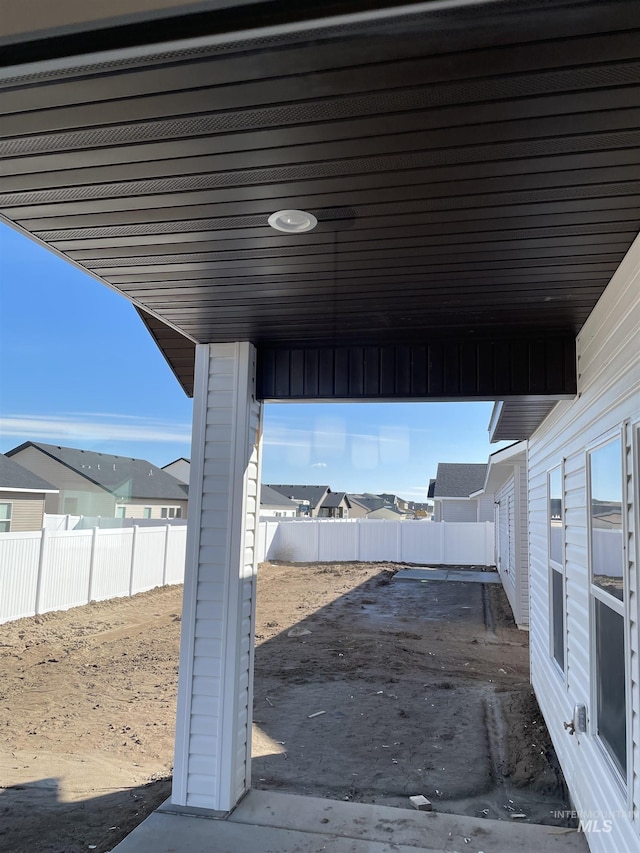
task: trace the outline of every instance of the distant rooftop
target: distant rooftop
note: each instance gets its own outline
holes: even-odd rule
[[[288,509],[292,509],[297,507],[297,503],[291,500],[270,486],[262,484],[261,487],[261,493],[260,502],[261,506],[271,506],[280,507]]]
[[[326,494],[331,491],[328,485],[315,486],[309,485],[285,484],[269,484],[270,488],[289,498],[292,498],[298,501],[308,501],[313,510],[318,506]]]
[[[117,497],[168,500],[186,500],[188,496],[188,487],[164,470],[146,460],[107,454],[92,451],[28,441],[9,451],[6,455],[11,456],[30,446],[39,450]]]
[[[5,455],[0,454],[0,491],[57,492],[59,491],[54,486]]]
[[[339,507],[343,500],[346,499],[348,507],[350,504],[349,499],[345,492],[330,492],[326,497],[322,503],[322,507],[327,508],[335,508]]]
[[[436,477],[433,498],[467,498],[474,492],[483,488],[487,466],[486,463],[439,463]]]

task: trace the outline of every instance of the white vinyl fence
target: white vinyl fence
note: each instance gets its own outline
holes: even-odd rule
[[[0,623],[45,612],[64,609],[86,604],[92,601],[132,595],[158,586],[182,583],[184,576],[186,537],[186,523],[179,526],[169,525],[162,527],[134,527],[125,529],[53,530],[0,534]]]
[[[258,554],[260,560],[276,560],[298,562],[382,561],[440,565],[494,565],[494,526],[492,522],[449,522],[370,520],[364,519],[353,520],[316,520],[262,521],[260,525]]]
[[[125,528],[60,529],[0,534],[0,623],[38,614],[83,605],[92,601],[132,595],[155,587],[183,583],[186,545],[186,526],[185,522],[158,527],[136,526]],[[494,565],[493,523],[470,523],[370,520],[291,520],[260,521],[258,559],[298,562],[382,561],[440,565]]]
[[[49,530],[80,530],[91,529],[95,527],[104,528],[126,528],[135,526],[144,527],[155,527],[173,525],[186,525],[186,518],[162,519],[121,518],[102,516],[87,516],[56,514],[45,514],[43,520],[43,527]]]

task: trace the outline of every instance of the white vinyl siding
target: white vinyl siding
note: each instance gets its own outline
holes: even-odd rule
[[[248,343],[200,345],[197,350],[191,480],[192,524],[189,529],[184,599],[174,781],[172,797],[175,804],[227,811],[232,808],[250,784],[250,753],[255,605],[256,552],[259,482],[259,447],[261,404],[254,399],[255,351]]]
[[[517,599],[519,607],[519,615],[516,615],[516,620],[520,626],[529,626],[530,595],[529,590],[529,549],[528,526],[528,506],[527,499],[528,493],[527,470],[526,465],[516,468],[516,514],[518,534],[516,545],[516,551],[518,563],[517,584]]]
[[[635,533],[638,510],[638,459],[628,460],[625,487],[626,570],[629,581],[627,611],[627,685],[630,704],[628,728],[629,744],[626,784],[622,784],[597,735],[594,703],[593,616],[590,610],[588,495],[588,451],[624,428],[625,422],[640,422],[640,238],[636,240],[577,339],[579,396],[576,400],[560,402],[529,441],[529,501],[531,609],[531,680],[560,760],[574,804],[580,811],[615,812],[611,833],[589,833],[589,843],[593,853],[640,851],[640,829],[636,815],[640,802],[637,777],[640,769],[638,659],[638,587]],[[566,613],[566,680],[559,679],[549,651],[549,608],[548,533],[546,492],[547,472],[564,462]],[[575,702],[587,705],[589,725],[587,734],[568,735],[562,723],[571,719]]]
[[[497,565],[507,597],[516,619],[517,607],[516,565],[515,559],[515,478],[511,477],[498,492],[495,497],[497,504],[496,521],[497,537]]]
[[[480,495],[478,498],[474,499],[477,509],[477,515],[476,520],[479,522],[493,522],[494,518],[494,495],[491,493]]]
[[[461,499],[445,499],[437,502],[437,506],[440,506],[439,517],[435,520],[450,522],[473,522],[477,521],[477,503],[475,500]],[[487,520],[492,521],[493,515]]]
[[[184,501],[161,499],[144,499],[132,499],[128,501],[120,501],[117,507],[122,508],[123,513],[120,517],[139,519],[150,518],[152,519],[173,518],[179,517],[186,520],[187,514],[188,501]],[[174,514],[170,516],[167,511],[170,507]],[[180,514],[176,514],[179,508]],[[163,509],[165,513],[163,516]]]

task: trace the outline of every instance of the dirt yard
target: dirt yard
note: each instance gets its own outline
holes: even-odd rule
[[[253,786],[408,807],[409,794],[424,793],[439,810],[509,819],[511,814],[525,814],[530,821],[551,822],[550,811],[566,807],[551,745],[528,684],[527,636],[513,626],[501,587],[467,583],[391,581],[396,567],[373,564],[290,566],[265,564],[259,574],[254,731]],[[182,588],[174,587],[0,626],[0,853],[106,853],[168,795],[171,771]]]

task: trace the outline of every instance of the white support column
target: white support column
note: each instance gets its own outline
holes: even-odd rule
[[[255,399],[255,349],[247,343],[201,345],[197,346],[187,543],[172,802],[176,805],[228,812],[250,786],[251,736],[257,528],[259,517],[261,406]]]

